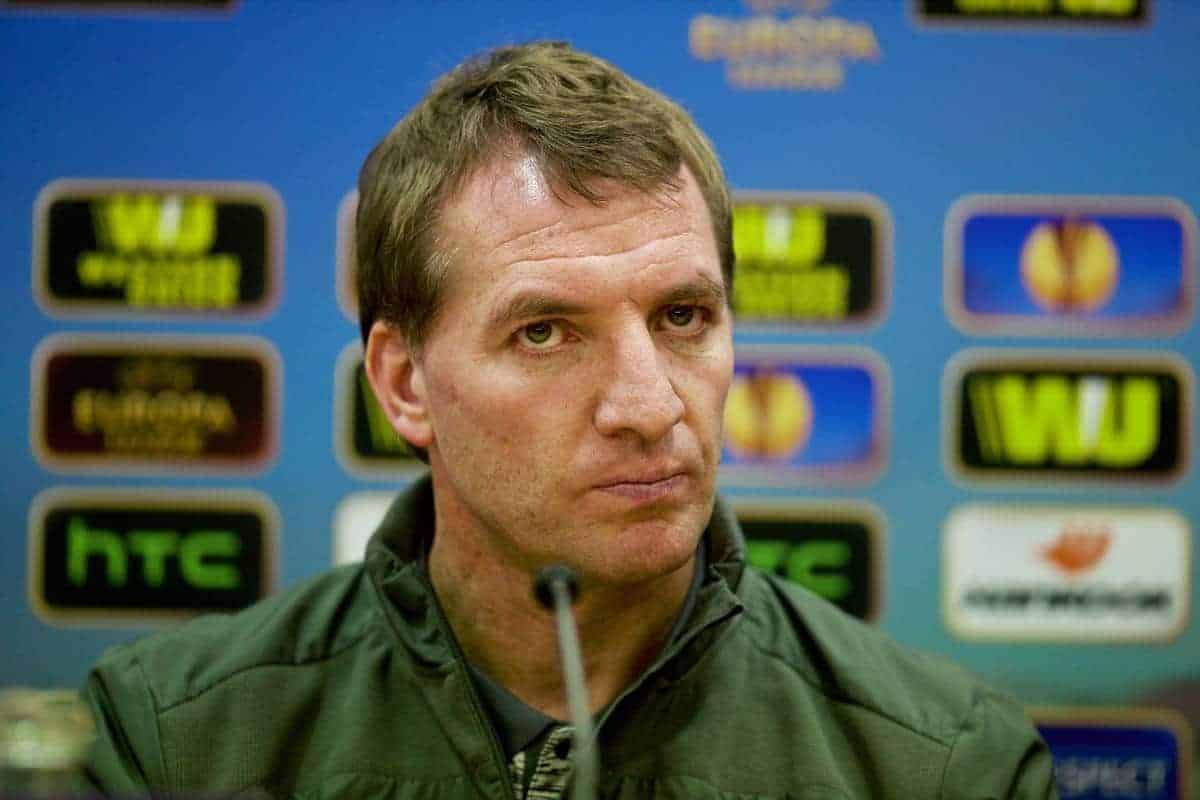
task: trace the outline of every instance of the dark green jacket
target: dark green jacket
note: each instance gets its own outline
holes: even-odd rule
[[[432,521],[432,494],[424,481],[399,499],[369,545],[364,564],[337,569],[235,615],[206,617],[108,653],[91,673],[86,690],[102,734],[89,774],[101,790],[118,795],[152,791],[209,795],[253,790],[278,797],[511,798],[505,760],[428,579],[421,556]],[[896,798],[1051,798],[1051,758],[1018,705],[941,660],[914,654],[798,587],[745,568],[742,538],[735,519],[719,503],[707,533],[709,569],[685,631],[645,674],[611,706],[599,723],[602,798]]]

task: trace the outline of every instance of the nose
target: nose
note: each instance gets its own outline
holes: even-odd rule
[[[670,379],[667,360],[671,355],[660,351],[651,332],[642,325],[636,331],[626,331],[611,349],[609,361],[600,372],[601,391],[595,414],[596,429],[605,436],[618,436],[631,433],[646,442],[655,442],[667,435],[684,414],[684,405]]]

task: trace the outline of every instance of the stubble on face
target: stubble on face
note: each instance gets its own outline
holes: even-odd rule
[[[708,211],[690,173],[681,170],[678,191],[641,192],[609,182],[596,183],[608,198],[601,206],[551,190],[531,157],[489,162],[443,208],[439,238],[453,243],[455,257],[445,284],[445,300],[429,331],[419,360],[434,432],[430,453],[440,536],[448,536],[477,570],[531,573],[548,563],[566,562],[595,584],[633,584],[686,567],[711,512],[720,447],[722,410],[732,368],[730,321]]]

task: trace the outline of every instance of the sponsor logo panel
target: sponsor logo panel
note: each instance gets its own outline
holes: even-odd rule
[[[741,193],[734,200],[734,241],[737,258],[732,307],[740,325],[806,326],[857,325],[878,321],[887,302],[891,267],[891,227],[889,214],[881,202],[869,195]]]
[[[1140,25],[1149,21],[1152,0],[911,0],[918,19],[925,22],[938,23],[968,23],[972,25],[1023,25],[1076,24],[1094,26],[1122,25]]]
[[[721,479],[734,484],[794,485],[798,483],[862,483],[876,478],[886,461],[890,388],[886,365],[871,351],[860,348],[792,347],[749,347],[737,349],[732,385],[726,402]]]
[[[1191,596],[1191,528],[1184,518],[1174,511],[1153,507],[967,505],[954,510],[946,521],[943,543],[943,610],[948,627],[955,635],[968,639],[1086,643],[1169,642],[1182,633],[1189,621]]]
[[[79,335],[50,336],[34,353],[31,404],[31,440],[36,457],[48,468],[67,470],[120,470],[156,474],[175,471],[263,469],[275,454],[279,413],[280,366],[277,353],[267,341],[254,337],[206,337]]]
[[[30,601],[38,615],[53,623],[102,623],[127,624],[182,617],[209,611],[231,611],[250,605],[273,590],[277,572],[278,514],[270,500],[259,493],[235,490],[216,491],[59,489],[42,493],[35,500],[29,517]]]
[[[352,473],[368,477],[394,477],[400,475],[410,475],[423,471],[425,466],[409,443],[397,434],[376,398],[365,373],[361,344],[356,341],[347,345],[339,356],[335,392],[334,425],[335,451],[344,468]]]
[[[863,62],[879,63],[883,58],[883,52],[871,23],[836,15],[833,0],[744,0],[749,16],[722,15],[703,13],[690,18],[688,29],[688,49],[693,58],[706,62],[724,62],[726,82],[735,89],[829,91],[841,89],[846,81],[847,65]]]
[[[1102,334],[1128,336],[1162,335],[1184,329],[1192,316],[1197,221],[1185,204],[1170,198],[1118,197],[1036,197],[971,196],[956,203],[947,216],[945,231],[945,298],[948,314],[962,330],[984,334],[1091,336]]]
[[[947,367],[944,384],[945,449],[949,471],[970,479],[1013,479],[1129,482],[1135,480],[1164,482],[1178,479],[1188,468],[1193,379],[1189,365],[1180,358],[1151,351],[1001,351],[969,350],[955,357]]]
[[[763,571],[792,581],[819,595],[853,616],[871,621],[879,620],[883,594],[885,536],[881,517],[872,506],[857,504],[823,503],[766,504],[736,501],[733,506],[747,539],[747,557],[750,564]]]
[[[35,291],[42,307],[51,313],[73,316],[162,316],[167,315],[262,316],[277,299],[281,282],[283,211],[276,192],[263,184],[147,181],[58,181],[46,187],[38,198],[36,217]]]
[[[1061,800],[1186,800],[1190,797],[1192,736],[1186,720],[1174,710],[1151,708],[1080,708],[1076,709],[1031,709],[1030,713],[1052,753],[1058,794]]]
[[[335,566],[357,562],[363,559],[368,541],[384,517],[396,495],[394,491],[366,491],[347,495],[339,504],[335,512],[333,523],[333,562]]]

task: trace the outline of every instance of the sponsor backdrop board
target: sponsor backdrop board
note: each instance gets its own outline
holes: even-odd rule
[[[910,645],[950,656],[1037,706],[1200,708],[1200,651],[1193,543],[1200,511],[1192,401],[1200,347],[1195,315],[1200,109],[1200,5],[1184,0],[895,0],[723,0],[603,3],[482,2],[478,3],[0,2],[1,104],[5,111],[0,232],[5,297],[0,354],[11,385],[0,396],[6,535],[0,539],[0,684],[75,685],[102,649],[173,621],[189,601],[188,588],[250,572],[196,569],[196,564],[250,568],[230,556],[233,538],[194,536],[205,529],[247,534],[238,553],[263,559],[257,591],[290,585],[358,552],[380,499],[421,471],[362,391],[352,286],[353,189],[363,157],[438,74],[482,47],[533,38],[568,38],[684,103],[712,138],[734,188],[738,223],[737,368],[720,486],[742,511],[784,510],[784,517],[751,520],[762,567],[817,589]],[[79,626],[41,607],[30,552],[57,546],[59,589],[86,590],[97,614]],[[197,508],[190,519],[161,518],[129,498],[180,499],[193,492],[229,508]],[[1005,605],[1037,598],[1046,607],[1021,623]],[[1127,591],[1145,599],[1144,620],[1117,602]],[[64,504],[120,497],[117,510]],[[54,595],[72,616],[78,598]],[[179,534],[148,540],[145,529]]]
[[[1170,709],[1146,707],[1104,708],[1033,708],[1031,714],[1054,757],[1057,788],[1061,800],[1189,800],[1195,796],[1191,793],[1194,738],[1190,725],[1183,715]]]

